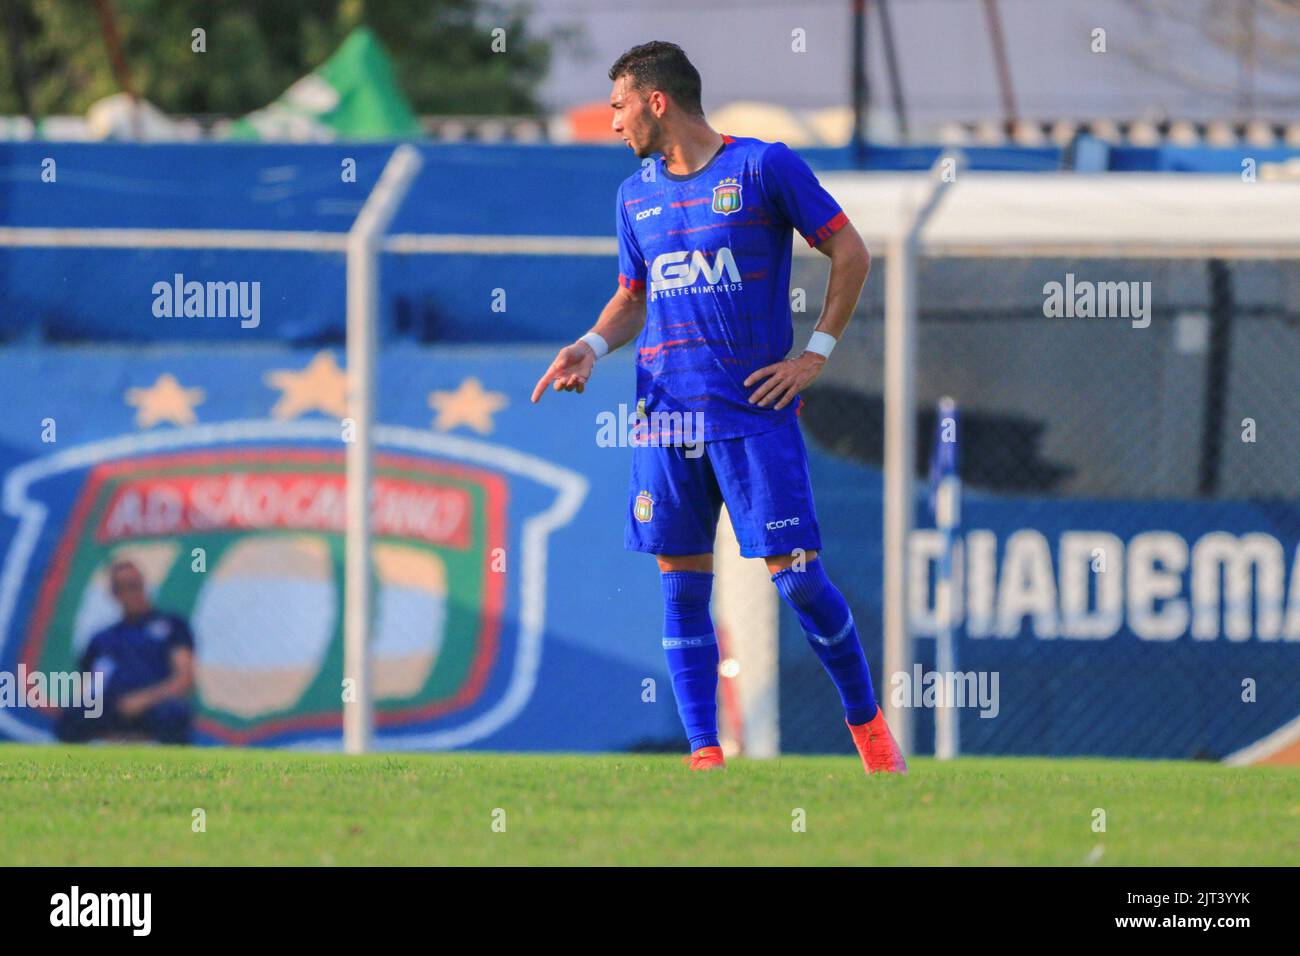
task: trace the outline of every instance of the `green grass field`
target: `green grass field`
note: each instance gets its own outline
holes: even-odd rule
[[[855,757],[789,757],[774,761],[735,761],[725,773],[691,774],[674,757],[637,755],[551,756],[468,754],[346,756],[212,749],[0,746],[0,865],[409,865],[588,864],[621,865],[767,864],[1300,865],[1300,772],[1287,768],[1229,768],[1214,764],[1093,760],[965,759],[949,765],[918,758],[908,778],[864,777]],[[1106,833],[1092,832],[1094,807],[1106,812]],[[192,831],[194,809],[206,811],[206,832]],[[494,810],[504,810],[505,832],[493,832]],[[797,808],[805,811],[806,831],[793,831]]]

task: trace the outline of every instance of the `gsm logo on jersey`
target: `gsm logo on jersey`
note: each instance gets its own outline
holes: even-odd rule
[[[728,284],[725,288],[728,292],[741,289],[740,275],[731,250],[727,247],[720,247],[711,262],[702,250],[664,253],[656,257],[650,268],[650,293],[654,295],[688,289],[694,292],[716,291],[725,274]],[[701,276],[706,280],[706,285],[698,289],[693,288]]]

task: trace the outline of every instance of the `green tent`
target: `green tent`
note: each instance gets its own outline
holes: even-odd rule
[[[398,87],[389,57],[373,32],[359,26],[321,67],[296,82],[270,105],[235,121],[227,134],[229,138],[274,141],[332,141],[342,139],[385,139],[417,137],[422,134],[414,112]]]

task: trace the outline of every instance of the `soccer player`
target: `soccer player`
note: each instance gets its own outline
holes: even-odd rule
[[[805,449],[796,417],[802,392],[815,381],[852,314],[869,270],[870,256],[853,225],[803,161],[784,144],[718,134],[702,114],[700,75],[679,46],[658,40],[629,49],[610,69],[613,128],[644,164],[619,189],[616,206],[620,283],[591,331],[561,351],[534,388],[533,403],[549,389],[582,393],[599,358],[637,338],[637,408],[625,547],[657,555],[665,606],[663,641],[678,707],[691,750],[691,769],[722,768],[716,717],[718,650],[710,613],[713,542],[721,505],[725,501],[744,557],[762,557],[780,594],[796,612],[808,640],[841,695],[846,721],[867,772],[906,773],[905,761],[880,712],[851,610],[824,568]],[[794,338],[789,299],[792,229],[831,260],[828,286],[820,321],[803,351],[787,359]]]

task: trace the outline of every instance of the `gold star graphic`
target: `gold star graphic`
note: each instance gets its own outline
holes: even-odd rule
[[[277,421],[291,419],[312,411],[320,411],[339,419],[347,415],[347,373],[339,367],[332,352],[324,350],[317,353],[306,368],[301,371],[275,370],[267,373],[264,380],[268,386],[281,390],[282,394],[270,412]]]
[[[462,424],[481,434],[490,434],[494,427],[491,416],[508,405],[508,399],[504,393],[484,390],[480,381],[474,377],[465,378],[455,391],[431,391],[428,401],[430,407],[438,413],[432,427],[439,431],[447,431]]]
[[[137,428],[146,429],[161,422],[168,422],[178,425],[193,425],[197,420],[193,407],[205,401],[205,390],[201,388],[183,388],[172,374],[166,373],[160,375],[152,386],[128,388],[125,394],[125,403],[137,409],[136,420]]]

